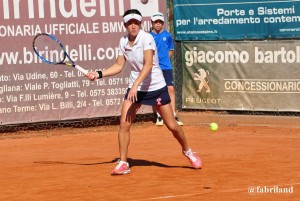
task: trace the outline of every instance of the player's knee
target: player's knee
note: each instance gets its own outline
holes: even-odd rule
[[[169,125],[167,125],[168,129],[173,133],[178,133],[180,131],[181,127],[176,123],[175,124]]]
[[[120,124],[119,126],[121,130],[129,130],[129,129],[131,125],[131,121],[123,120],[122,121],[121,119]]]

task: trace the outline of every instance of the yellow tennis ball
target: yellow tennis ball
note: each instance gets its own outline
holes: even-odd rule
[[[218,130],[218,124],[216,123],[210,123],[209,127],[210,125],[210,130],[214,132]]]

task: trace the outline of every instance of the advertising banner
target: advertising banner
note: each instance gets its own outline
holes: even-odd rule
[[[182,96],[183,108],[200,109],[266,111],[300,111],[300,102],[298,101],[300,97],[300,41],[259,41],[255,42],[182,42],[182,49],[183,77],[183,92]]]
[[[200,1],[196,0],[174,0],[174,27],[176,40],[238,40],[249,39],[298,38],[300,37],[300,0],[280,0],[264,1],[250,0],[246,1],[234,0],[204,0]]]
[[[130,67],[126,66],[122,73],[112,77],[101,79],[91,82],[75,69],[61,65],[51,65],[43,63],[33,52],[32,43],[34,36],[39,33],[44,32],[51,34],[58,38],[66,48],[75,63],[89,70],[103,70],[115,61],[120,38],[126,34],[122,16],[127,9],[134,8],[139,9],[143,16],[143,29],[149,31],[151,26],[150,17],[153,12],[158,11],[166,13],[166,2],[155,0],[144,1],[140,0],[51,0],[44,1],[26,0],[4,0],[0,5],[0,114],[0,124],[10,124],[74,119],[113,116],[119,115],[122,102],[128,86],[128,78]],[[143,113],[152,112],[152,108],[144,108],[139,112]]]

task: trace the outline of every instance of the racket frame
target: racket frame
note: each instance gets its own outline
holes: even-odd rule
[[[86,75],[88,72],[89,71],[84,69],[78,65],[75,65],[74,61],[70,58],[69,54],[67,53],[65,48],[61,42],[54,36],[50,34],[44,33],[39,33],[34,37],[32,45],[33,45],[33,49],[36,55],[44,62],[50,64],[56,65],[58,64],[70,66],[74,68],[75,68],[81,72]],[[38,51],[35,47],[35,41],[37,37],[42,36],[40,35],[44,35],[49,37],[56,42],[57,42],[62,49],[64,54],[64,58],[59,62],[52,62],[46,59],[40,55]],[[65,62],[65,60],[67,57],[69,61],[67,62]]]

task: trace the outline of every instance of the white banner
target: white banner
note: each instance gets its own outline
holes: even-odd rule
[[[183,53],[182,57],[183,67],[183,92],[182,96],[183,108],[204,109],[231,110],[279,111],[300,111],[300,105],[299,101],[300,95],[300,41],[263,41],[259,42],[182,42]]]

